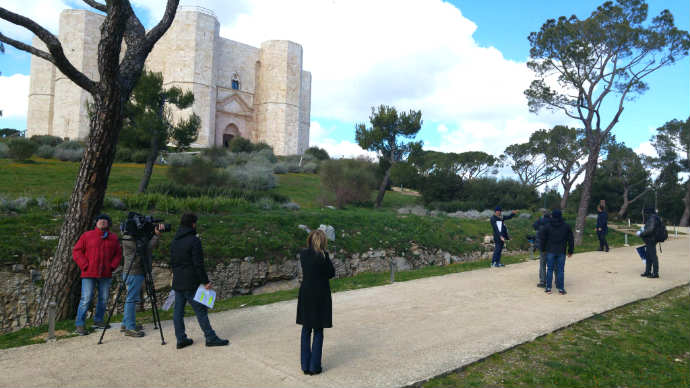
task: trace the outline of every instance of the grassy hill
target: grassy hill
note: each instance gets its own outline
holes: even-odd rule
[[[278,174],[279,184],[272,192],[283,195],[300,205],[301,209],[294,211],[271,205],[268,209],[242,200],[204,199],[183,200],[157,195],[145,195],[135,194],[144,165],[115,163],[111,173],[106,197],[122,198],[128,209],[116,209],[108,201],[104,208],[118,224],[130,210],[163,218],[176,229],[181,213],[188,208],[200,214],[199,231],[209,266],[233,258],[251,256],[258,260],[277,260],[287,257],[293,257],[305,241],[306,233],[298,228],[301,223],[313,229],[322,224],[333,225],[338,236],[329,249],[342,253],[357,253],[373,248],[388,248],[403,254],[412,243],[430,249],[440,249],[456,254],[480,249],[483,236],[491,232],[487,220],[464,220],[448,217],[423,217],[397,214],[397,208],[418,203],[418,198],[391,191],[386,194],[382,208],[352,207],[334,210],[323,207],[320,200],[322,190],[318,174]],[[6,159],[0,159],[0,197],[12,200],[22,196],[34,199],[44,197],[47,201],[43,207],[34,202],[26,208],[12,210],[0,206],[0,263],[34,265],[51,255],[57,242],[40,236],[57,236],[63,217],[63,204],[69,198],[78,169],[78,163],[35,158],[31,163],[16,163]],[[513,239],[508,246],[512,249],[529,247],[525,235],[534,233],[530,226],[535,216],[530,219],[514,219],[508,222]],[[579,250],[591,250],[598,246],[592,225],[586,230],[585,243]],[[156,256],[158,260],[166,260],[171,234],[165,234]],[[167,182],[165,166],[156,166],[151,180],[152,184]],[[614,246],[622,244],[623,236],[613,231],[608,241]]]

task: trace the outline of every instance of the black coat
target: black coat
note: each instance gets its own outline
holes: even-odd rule
[[[656,213],[652,213],[650,214],[646,214],[646,219],[643,230],[640,235],[646,245],[652,246],[657,243],[656,236],[656,229],[660,227],[664,227],[661,223],[660,219]]]
[[[574,237],[570,225],[564,222],[562,218],[552,218],[551,222],[541,228],[539,233],[540,251],[549,253],[560,254],[565,254],[567,249],[567,254],[572,254],[574,249]]]
[[[200,285],[210,283],[204,267],[204,262],[201,242],[196,235],[196,230],[185,226],[181,226],[174,238],[171,244],[171,259],[170,264],[172,268],[173,275],[172,290],[185,291],[196,290]]]
[[[496,242],[500,241],[500,237],[503,236],[506,241],[510,239],[506,225],[505,221],[514,217],[516,215],[512,212],[510,215],[498,217],[495,214],[491,216],[490,221],[493,230],[494,240]],[[497,220],[502,222],[501,230],[498,230]]]
[[[311,249],[304,249],[299,253],[303,275],[303,279],[299,291],[296,323],[311,328],[328,328],[332,327],[332,307],[331,292],[329,283],[329,279],[335,277],[335,270],[327,251],[323,257]]]
[[[607,221],[608,219],[608,215],[606,211],[601,211],[603,212],[599,212],[598,211],[596,228],[599,229],[605,233],[609,232],[608,231]]]

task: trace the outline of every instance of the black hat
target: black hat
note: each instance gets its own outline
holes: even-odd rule
[[[557,209],[554,209],[551,214],[553,219],[560,219],[562,218],[562,214],[561,210]]]
[[[495,211],[502,211],[502,207],[500,205],[495,207]]]

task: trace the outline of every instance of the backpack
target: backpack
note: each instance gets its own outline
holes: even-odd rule
[[[655,239],[657,243],[665,242],[667,240],[668,236],[668,232],[664,224],[659,216],[657,216],[657,221],[658,223],[656,228],[655,229]]]

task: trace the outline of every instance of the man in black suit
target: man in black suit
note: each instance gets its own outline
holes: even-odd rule
[[[491,217],[490,221],[493,231],[493,237],[495,245],[492,260],[491,267],[503,267],[505,264],[500,263],[501,253],[505,243],[505,241],[510,239],[507,228],[505,225],[505,221],[514,217],[518,213],[514,209],[509,216],[502,216],[502,210],[501,206],[496,206],[495,210],[495,214]]]
[[[192,306],[200,326],[205,336],[206,346],[224,346],[229,344],[229,340],[219,338],[211,327],[208,317],[208,311],[207,307],[198,302],[194,301],[196,291],[201,284],[207,289],[212,289],[205,269],[201,242],[197,235],[196,228],[198,217],[192,213],[186,213],[182,215],[180,227],[171,244],[171,264],[173,275],[172,287],[175,293],[175,303],[173,320],[177,342],[177,350],[193,344],[193,340],[186,336],[184,321],[184,309],[187,302]]]

